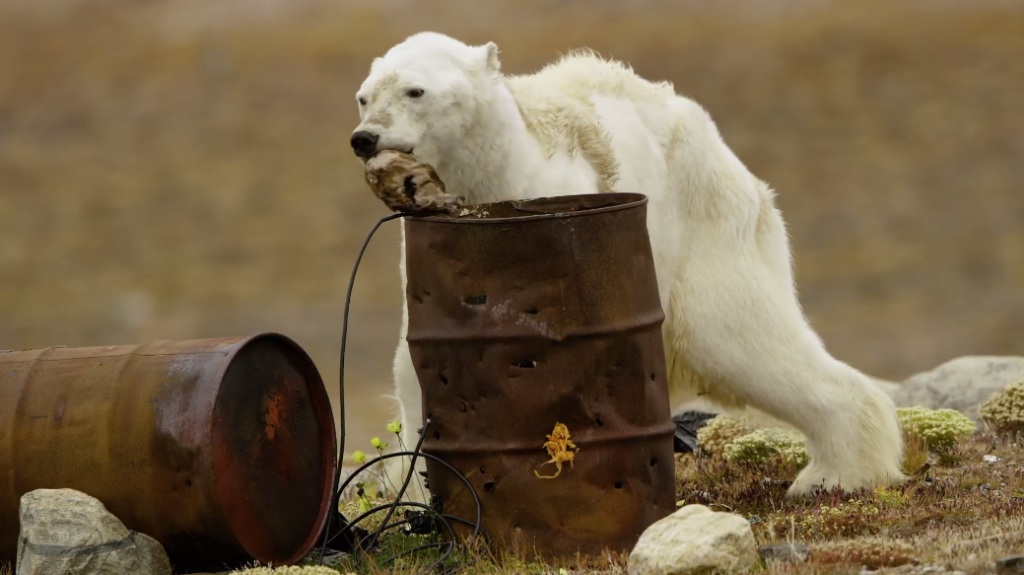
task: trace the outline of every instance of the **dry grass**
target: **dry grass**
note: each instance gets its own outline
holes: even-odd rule
[[[1024,542],[1024,461],[1020,444],[982,432],[959,441],[955,447],[959,457],[955,464],[942,467],[937,454],[926,455],[929,467],[902,486],[852,494],[824,493],[812,499],[797,501],[786,500],[785,491],[799,468],[775,460],[762,467],[728,464],[720,457],[677,456],[677,496],[687,504],[704,504],[715,510],[734,512],[750,520],[759,546],[792,541],[810,546],[810,559],[804,564],[764,563],[757,570],[765,575],[859,573],[863,567],[909,573],[929,566],[976,575],[994,572],[994,559],[1018,552]],[[544,565],[521,557],[509,557],[497,562],[477,556],[471,573],[558,573],[561,568],[571,573],[624,573],[628,555],[611,555],[560,565]],[[393,535],[384,540],[383,548],[362,565],[346,564],[341,570],[363,573],[413,573],[424,566],[427,556],[393,567],[374,563],[400,550],[424,543],[424,539]],[[998,457],[998,461],[986,462],[985,455]]]
[[[355,251],[374,219],[387,212],[367,188],[347,142],[357,119],[352,95],[374,56],[417,29],[439,29],[475,42],[496,40],[509,73],[528,73],[573,47],[587,46],[628,61],[644,76],[667,79],[708,108],[738,156],[776,189],[792,235],[801,300],[827,345],[840,358],[879,376],[900,378],[965,353],[1016,354],[1023,348],[1024,202],[1022,75],[1016,72],[1024,58],[1024,13],[1012,3],[855,0],[820,2],[743,0],[744,5],[670,0],[644,0],[641,10],[624,1],[358,2],[354,0],[218,3],[193,0],[0,2],[0,348],[127,343],[148,339],[226,336],[268,329],[287,333],[308,349],[334,392],[342,298]],[[349,370],[349,443],[365,446],[389,405],[376,397],[388,388],[402,295],[396,283],[396,228],[384,228],[371,246],[355,288]]]
[[[995,558],[1014,553],[1024,541],[1024,471],[1020,446],[987,434],[976,434],[955,446],[960,459],[952,466],[940,466],[939,457],[932,455],[928,472],[920,474],[903,486],[852,495],[825,493],[812,500],[795,502],[785,499],[785,489],[797,470],[773,464],[762,470],[726,464],[717,458],[699,459],[688,456],[680,457],[677,470],[681,498],[688,503],[699,503],[733,511],[753,520],[755,535],[762,546],[791,540],[811,545],[811,561],[799,566],[769,566],[767,570],[806,573],[832,572],[842,568],[854,572],[865,562],[876,566],[896,566],[906,563],[936,563],[972,573],[993,572]],[[992,463],[984,461],[984,455],[995,455],[1000,459]]]

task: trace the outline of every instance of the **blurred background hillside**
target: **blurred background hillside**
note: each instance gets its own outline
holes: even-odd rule
[[[150,339],[220,337],[272,330],[290,335],[314,357],[330,389],[335,389],[344,291],[356,250],[373,222],[388,211],[370,193],[347,141],[358,120],[353,95],[374,57],[417,30],[434,29],[473,43],[498,42],[506,72],[527,74],[571,48],[586,46],[628,62],[644,77],[670,80],[712,112],[727,142],[752,170],[776,189],[793,239],[801,301],[834,355],[877,376],[899,380],[961,354],[1024,354],[1024,2],[977,0],[864,1],[504,0],[499,1],[209,0],[0,0],[0,349],[133,343]],[[384,434],[399,316],[397,225],[389,225],[372,243],[355,289],[349,354],[348,451],[368,447],[368,437]]]

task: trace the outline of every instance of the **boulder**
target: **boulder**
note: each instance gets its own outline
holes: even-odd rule
[[[155,540],[144,534],[129,530],[96,499],[80,492],[69,489],[40,489],[24,494],[20,500],[20,533],[17,552],[16,575],[53,575],[76,574],[101,575],[172,575],[171,565],[163,547]]]
[[[702,505],[686,505],[671,515],[654,523],[642,534],[630,555],[628,565],[628,575],[704,575],[712,573],[724,573],[741,572],[748,570],[757,563],[758,552],[753,533],[748,520],[738,515],[713,511]]]
[[[1024,357],[1008,356],[963,356],[940,365],[932,370],[914,375],[892,389],[890,393],[898,407],[922,406],[932,409],[948,408],[960,411],[977,423],[979,422],[978,411],[980,404],[1007,385],[1024,380]]]

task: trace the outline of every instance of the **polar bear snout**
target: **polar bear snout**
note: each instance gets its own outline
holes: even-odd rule
[[[372,157],[376,152],[377,145],[379,140],[379,135],[363,130],[354,132],[351,138],[351,144],[355,154],[359,157],[366,159]]]

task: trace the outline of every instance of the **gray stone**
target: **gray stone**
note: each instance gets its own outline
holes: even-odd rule
[[[977,423],[979,405],[1009,384],[1024,381],[1024,357],[1010,356],[964,356],[944,363],[930,371],[920,373],[909,378],[901,384],[887,389],[898,407],[922,406],[932,409],[950,408],[960,411]]]
[[[1007,575],[1024,573],[1024,555],[1018,555],[1014,556],[1008,556],[996,560],[997,573],[1000,575]]]
[[[628,559],[628,575],[704,575],[712,573],[748,572],[757,562],[756,543],[749,522],[741,516],[723,512],[715,512],[702,505],[686,505],[671,515],[656,522],[643,532]]]
[[[760,548],[759,554],[762,559],[767,562],[773,561],[791,563],[805,562],[809,555],[809,547],[805,544],[780,543],[775,545],[767,546]]]
[[[80,492],[68,489],[41,489],[24,494],[20,501],[20,533],[17,552],[16,575],[54,575],[77,574],[100,575],[171,575],[171,566],[165,551],[157,541],[144,534],[129,530],[96,499]]]

